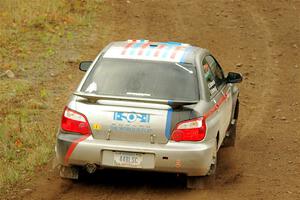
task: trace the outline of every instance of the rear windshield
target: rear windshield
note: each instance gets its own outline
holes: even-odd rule
[[[188,64],[163,62],[157,62],[141,60],[119,59],[103,58],[98,61],[93,69],[88,76],[81,89],[82,92],[100,95],[107,95],[127,97],[134,97],[156,99],[174,100],[193,101],[200,99],[197,84],[196,68],[192,64]]]

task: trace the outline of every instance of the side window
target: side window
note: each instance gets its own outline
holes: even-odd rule
[[[205,59],[207,62],[209,66],[214,77],[214,79],[216,83],[217,88],[219,89],[225,82],[224,75],[223,71],[215,59],[211,56],[206,56]]]
[[[209,91],[211,96],[214,96],[217,92],[218,91],[217,88],[214,76],[210,68],[209,64],[206,59],[207,58],[204,58],[202,63],[204,72],[205,79],[206,79]]]

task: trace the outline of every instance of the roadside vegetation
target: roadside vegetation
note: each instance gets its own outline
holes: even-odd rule
[[[0,7],[0,159],[0,194],[4,192],[17,183],[28,181],[33,173],[40,167],[49,162],[54,153],[54,142],[59,120],[57,113],[63,109],[57,106],[69,94],[62,94],[68,89],[63,86],[64,81],[72,81],[74,75],[63,72],[78,63],[79,56],[76,52],[74,45],[78,39],[86,37],[93,24],[94,12],[102,7],[103,1],[99,0],[88,1],[84,0],[31,0],[27,1],[19,0],[0,0]],[[56,90],[52,90],[55,85]]]

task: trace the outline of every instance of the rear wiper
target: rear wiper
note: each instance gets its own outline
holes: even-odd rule
[[[80,92],[76,92],[72,93],[76,96],[78,96],[84,98],[93,103],[95,103],[99,100],[109,100],[128,101],[133,101],[145,103],[155,103],[168,105],[172,107],[172,108],[176,108],[181,106],[195,104],[199,102],[197,101],[182,101],[174,100],[154,99],[147,98],[131,97],[116,96],[104,95],[99,95],[86,93]]]

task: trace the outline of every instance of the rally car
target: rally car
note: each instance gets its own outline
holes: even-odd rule
[[[101,51],[94,61],[80,62],[80,69],[86,73],[77,89],[72,95],[63,112],[60,128],[57,135],[56,156],[60,166],[60,175],[65,178],[78,179],[79,169],[85,169],[92,174],[96,169],[111,168],[168,172],[187,175],[187,187],[196,189],[205,177],[210,177],[215,173],[217,161],[217,152],[221,146],[233,146],[236,138],[236,127],[239,109],[239,90],[235,84],[242,81],[242,77],[239,73],[229,72],[226,77],[218,62],[208,50],[187,44],[174,42],[152,42],[145,40],[130,40],[124,41],[112,42]]]

